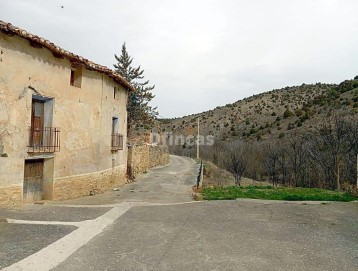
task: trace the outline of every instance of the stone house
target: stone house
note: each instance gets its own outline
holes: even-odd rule
[[[127,156],[126,140],[127,142],[127,113],[126,108],[128,91],[134,91],[133,87],[119,75],[108,68],[97,64],[67,51],[40,37],[31,34],[10,24],[0,21],[0,205],[19,205],[40,200],[59,200],[85,196],[106,191],[124,184],[126,180]]]

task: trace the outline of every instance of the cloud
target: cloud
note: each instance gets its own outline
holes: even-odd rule
[[[111,67],[114,62],[113,53],[119,54],[122,43],[126,40],[128,49],[136,64],[144,67],[146,76],[156,87],[154,105],[158,106],[161,115],[167,117],[184,115],[211,109],[219,105],[224,105],[253,94],[290,85],[320,82],[338,82],[357,75],[358,52],[358,35],[356,35],[358,2],[354,0],[304,0],[300,1],[278,0],[255,0],[251,1],[239,0],[173,0],[169,1],[159,0],[126,0],[83,1],[58,0],[52,1],[38,0],[28,1],[22,0],[12,1],[0,0],[0,17],[5,20],[46,38],[67,49],[99,63]]]

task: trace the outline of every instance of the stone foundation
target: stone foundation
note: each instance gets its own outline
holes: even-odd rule
[[[23,197],[23,195],[22,186],[13,186],[9,187],[0,187],[0,206],[6,206],[10,207],[15,206],[22,205]]]
[[[62,178],[56,179],[54,183],[54,191],[53,200],[63,200],[82,197],[102,193],[123,185],[126,183],[126,173],[124,167],[119,167],[107,170],[100,172],[93,173]]]

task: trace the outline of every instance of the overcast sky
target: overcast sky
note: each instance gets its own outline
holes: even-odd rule
[[[0,19],[11,23],[47,39],[68,50],[98,63],[112,68],[114,63],[114,53],[120,54],[121,45],[126,41],[128,50],[134,59],[134,63],[144,68],[146,78],[156,85],[154,105],[158,106],[161,117],[177,117],[207,110],[271,89],[316,82],[337,83],[358,75],[358,0],[169,0],[30,0],[0,0]]]

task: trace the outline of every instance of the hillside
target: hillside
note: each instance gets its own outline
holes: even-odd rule
[[[319,83],[312,85],[308,85],[304,84],[300,86],[288,87],[281,89],[277,89],[250,97],[206,112],[173,119],[160,119],[162,132],[184,135],[195,135],[197,130],[197,118],[200,117],[200,130],[202,135],[213,135],[217,140],[230,141],[239,139],[260,140],[258,141],[279,138],[283,138],[292,133],[299,134],[304,133],[308,130],[312,129],[319,121],[334,114],[347,113],[358,117],[358,79],[356,76],[355,80],[348,80],[338,84],[327,84]]]

